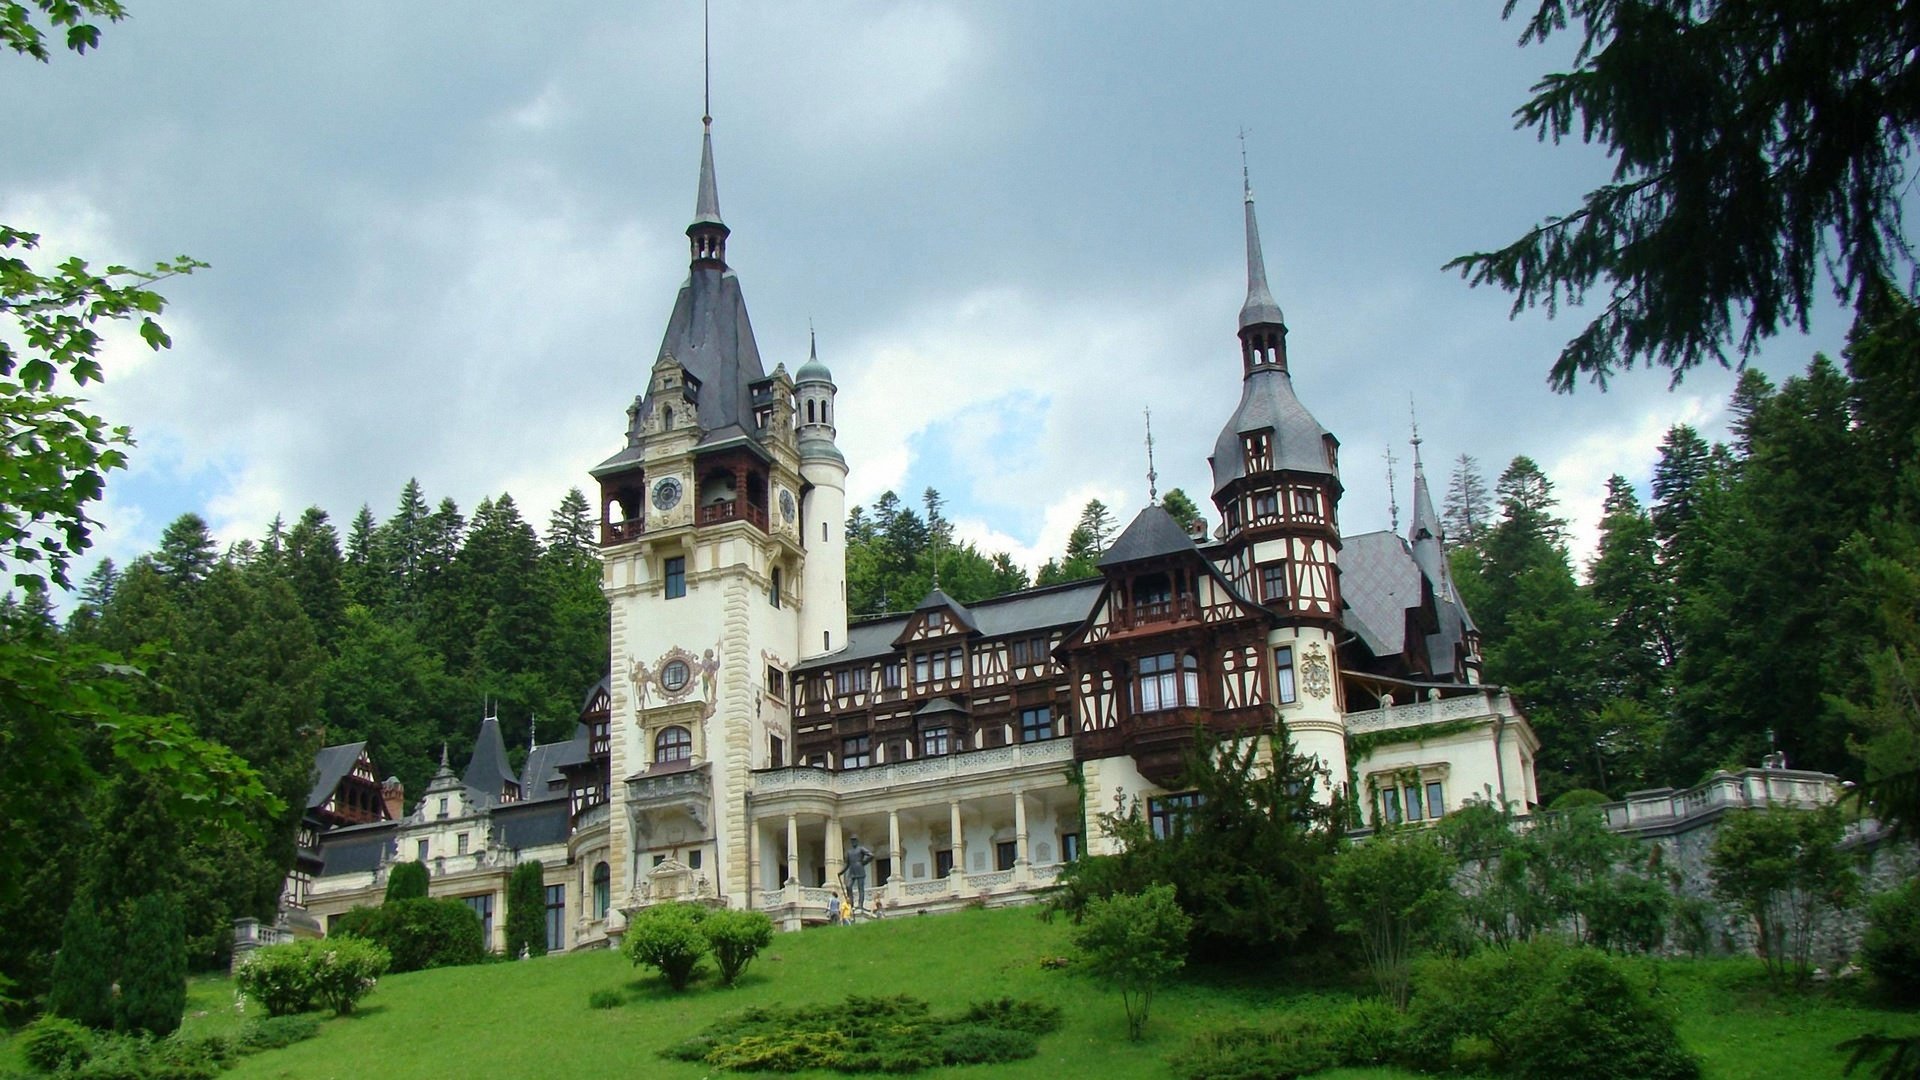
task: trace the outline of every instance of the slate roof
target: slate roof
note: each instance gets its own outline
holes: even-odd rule
[[[490,819],[502,844],[514,850],[546,845],[565,843],[569,836],[571,820],[570,803],[564,798],[508,804],[494,808]]]
[[[1187,552],[1199,553],[1196,544],[1160,505],[1149,505],[1141,511],[1099,559],[1097,565],[1103,567],[1165,555]]]
[[[315,756],[312,785],[306,804],[309,809],[316,809],[324,805],[336,790],[341,780],[348,775],[365,750],[368,743],[362,741],[321,748]]]
[[[945,696],[931,699],[912,714],[917,717],[952,714],[970,715],[970,709],[963,700]]]
[[[979,627],[971,611],[964,605],[953,599],[936,586],[916,608],[916,612],[944,609],[950,610],[969,630],[978,631]]]
[[[1242,330],[1255,325],[1285,325],[1285,320],[1282,311],[1270,292],[1265,273],[1263,251],[1259,236],[1253,198],[1249,182],[1246,187],[1244,201],[1248,267],[1248,293],[1239,317],[1239,325]]]
[[[596,696],[603,692],[610,693],[611,685],[611,674],[603,676],[593,687],[588,690],[581,703],[581,711],[585,712],[592,704]]]
[[[483,720],[472,757],[462,777],[462,784],[497,801],[507,784],[519,784],[519,778],[509,767],[504,741],[496,718],[489,716]]]
[[[1332,477],[1338,481],[1338,471],[1329,462],[1324,440],[1328,433],[1297,398],[1287,372],[1274,368],[1258,368],[1245,376],[1241,401],[1218,436],[1210,461],[1216,495],[1246,474],[1241,436],[1264,430],[1272,431],[1272,469]]]
[[[978,631],[986,637],[998,637],[1024,631],[1076,625],[1085,618],[1105,584],[1102,579],[1094,578],[1065,584],[1026,590],[975,604],[969,610]],[[796,673],[827,668],[854,661],[891,655],[896,652],[893,644],[905,627],[909,613],[872,618],[850,624],[847,648],[806,660],[792,668]]]
[[[530,750],[522,773],[521,786],[523,800],[532,801],[566,797],[567,791],[563,767],[584,762],[589,758],[591,732],[585,723],[577,724],[573,737],[566,741],[537,745]],[[557,791],[550,786],[559,783]]]
[[[1455,669],[1457,648],[1473,625],[1457,596],[1450,597],[1415,558],[1420,545],[1410,545],[1394,534],[1382,531],[1344,538],[1338,560],[1345,611],[1342,620],[1376,656],[1389,657],[1424,650],[1430,670],[1436,678],[1452,678]],[[1408,610],[1419,608],[1429,596],[1433,601],[1438,625],[1410,650],[1406,639],[1409,628]],[[1432,540],[1444,567],[1445,550]]]
[[[398,826],[393,822],[377,822],[331,830],[322,834],[319,840],[319,852],[322,863],[318,876],[325,877],[376,870],[383,854],[388,850]]]

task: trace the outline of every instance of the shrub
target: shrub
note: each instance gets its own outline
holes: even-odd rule
[[[264,1006],[272,1018],[305,1012],[323,1004],[341,1015],[349,1014],[359,999],[371,990],[379,975],[386,971],[391,959],[385,949],[373,943],[349,936],[326,939],[299,941],[258,949],[240,968],[235,977],[241,990]]]
[[[184,921],[177,896],[163,892],[144,895],[136,902],[125,939],[120,966],[120,994],[116,1004],[116,1027],[123,1031],[148,1033],[162,1038],[179,1028],[186,1001],[186,946]]]
[[[1504,1023],[1509,1029],[1509,1059],[1517,1075],[1565,1080],[1611,1080],[1622,1075],[1647,1080],[1695,1080],[1700,1074],[1700,1063],[1680,1042],[1671,1015],[1655,1005],[1644,988],[1601,953],[1573,949],[1555,963],[1546,982]]]
[[[76,1067],[89,1057],[91,1043],[87,1029],[70,1019],[46,1014],[23,1028],[17,1039],[22,1058],[34,1069],[46,1073]]]
[[[1419,966],[1407,1031],[1400,1046],[1399,1064],[1424,1071],[1442,1068],[1564,1080],[1603,1080],[1623,1076],[1660,1080],[1689,1080],[1699,1075],[1699,1064],[1680,1042],[1671,1015],[1653,1002],[1644,984],[1621,963],[1596,950],[1540,944],[1505,953],[1488,951],[1463,961],[1429,961]]]
[[[595,1009],[610,1009],[622,1006],[625,1002],[624,996],[620,991],[603,989],[592,992],[589,998],[589,1007]]]
[[[658,970],[674,991],[684,990],[695,976],[708,949],[708,942],[700,926],[706,915],[705,909],[689,904],[666,904],[647,908],[629,922],[622,950],[635,966],[645,964]]]
[[[51,1011],[96,1030],[110,1030],[114,1022],[112,983],[115,966],[115,948],[111,933],[101,918],[90,896],[81,895],[68,910],[62,926],[60,947],[53,966],[48,1002]]]
[[[384,902],[392,902],[398,900],[427,898],[429,892],[430,878],[426,865],[416,861],[394,863],[390,868]]]
[[[725,909],[710,912],[699,925],[714,956],[723,985],[732,986],[757,954],[773,941],[774,927],[771,919],[762,912]]]
[[[1868,925],[1863,937],[1861,949],[1863,962],[1880,986],[1893,996],[1910,1001],[1920,997],[1920,879],[1913,879],[1902,887],[1876,896],[1870,907]]]
[[[538,859],[516,865],[509,879],[507,893],[507,908],[505,928],[505,957],[516,960],[523,955],[544,956],[546,952],[544,894],[544,868]]]
[[[236,969],[235,979],[238,989],[265,1009],[270,1017],[283,1017],[305,1012],[313,1008],[317,993],[304,941],[258,948]]]
[[[1120,989],[1127,1014],[1129,1039],[1141,1039],[1158,982],[1184,966],[1191,920],[1176,904],[1173,886],[1159,884],[1137,895],[1121,894],[1108,899],[1095,898],[1087,904],[1074,944],[1086,953],[1089,969],[1099,978]]]
[[[1272,1029],[1237,1027],[1201,1034],[1170,1062],[1175,1075],[1185,1080],[1290,1080],[1320,1072],[1338,1063],[1322,1027],[1313,1020],[1295,1017]]]
[[[1790,973],[1798,985],[1811,978],[1813,931],[1822,909],[1847,907],[1858,892],[1858,877],[1837,847],[1844,830],[1835,807],[1812,811],[1777,808],[1729,814],[1723,821],[1712,844],[1709,860],[1715,895],[1736,906],[1754,927],[1759,951],[1770,975],[1777,980]]]
[[[1564,792],[1553,800],[1548,809],[1555,812],[1599,805],[1612,801],[1606,793],[1590,788],[1576,788]]]
[[[307,1039],[318,1033],[321,1021],[316,1017],[304,1015],[283,1015],[252,1021],[243,1027],[236,1041],[238,1050],[248,1053],[281,1048]]]
[[[460,899],[400,899],[377,908],[358,908],[343,915],[332,928],[334,936],[351,936],[374,942],[387,950],[391,958],[390,972],[401,973],[430,968],[480,963],[487,953],[480,918]]]
[[[1009,1000],[974,1004],[966,1013],[949,1017],[933,1017],[925,1002],[906,997],[870,998],[851,996],[841,1003],[821,1006],[751,1008],[722,1018],[699,1034],[661,1051],[664,1057],[738,1071],[789,1072],[823,1069],[846,1073],[906,1073],[948,1064],[970,1064],[1010,1061],[1035,1055],[1040,1029],[1059,1025],[1059,1010],[1041,1003]]]
[[[1328,1022],[1325,1029],[1327,1046],[1339,1063],[1346,1066],[1367,1066],[1388,1064],[1406,1058],[1408,1023],[1406,1014],[1388,1002],[1375,999],[1355,1002]]]
[[[1344,850],[1334,862],[1327,888],[1342,931],[1360,939],[1378,990],[1397,1008],[1406,1007],[1410,962],[1415,949],[1435,936],[1455,916],[1455,896],[1451,885],[1456,860],[1430,835],[1424,832],[1380,836]]]

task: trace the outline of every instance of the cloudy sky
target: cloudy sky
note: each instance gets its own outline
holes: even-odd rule
[[[1537,312],[1509,320],[1509,298],[1440,272],[1451,256],[1504,243],[1606,177],[1608,162],[1589,147],[1540,145],[1509,118],[1539,74],[1565,64],[1564,47],[1519,49],[1499,5],[936,2],[798,4],[717,0],[712,15],[712,103],[720,200],[763,357],[798,367],[811,321],[840,388],[840,434],[855,502],[937,486],[964,536],[1033,565],[1060,549],[1082,503],[1098,496],[1128,519],[1146,500],[1142,410],[1151,406],[1161,489],[1209,490],[1205,457],[1239,395],[1235,316],[1245,293],[1239,129],[1244,129],[1272,287],[1287,316],[1298,395],[1342,443],[1345,531],[1388,527],[1387,449],[1398,455],[1403,523],[1410,485],[1408,411],[1415,405],[1436,488],[1464,452],[1492,477],[1519,452],[1543,464],[1587,545],[1605,477],[1620,471],[1644,485],[1665,428],[1682,420],[1720,434],[1732,373],[1702,369],[1673,390],[1663,370],[1557,396],[1544,385],[1549,362],[1578,325]],[[170,353],[117,341],[93,401],[140,440],[132,469],[112,481],[97,551],[122,561],[150,548],[169,519],[194,509],[231,541],[318,504],[343,526],[364,502],[384,519],[409,476],[465,508],[507,490],[540,527],[561,495],[621,444],[627,404],[642,387],[685,267],[699,152],[702,34],[698,4],[145,3],[86,57],[0,60],[0,98],[13,104],[0,172],[0,221],[42,232],[46,250],[138,264],[187,252],[212,268],[167,285]],[[1801,369],[1816,349],[1837,353],[1847,320],[1829,305],[1806,338],[1774,341],[1756,363],[1777,379]]]

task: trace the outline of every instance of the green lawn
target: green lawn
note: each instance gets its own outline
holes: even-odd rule
[[[755,1004],[833,1001],[849,994],[914,994],[943,1012],[988,997],[1010,996],[1051,1001],[1066,1012],[1063,1030],[1041,1038],[1039,1057],[1009,1065],[936,1070],[921,1077],[1005,1078],[1170,1077],[1165,1059],[1194,1033],[1227,1023],[1260,1021],[1282,1010],[1334,1010],[1352,995],[1347,990],[1304,990],[1261,972],[1197,975],[1165,989],[1156,1001],[1147,1041],[1128,1043],[1120,1000],[1074,972],[1042,969],[1041,958],[1069,954],[1066,925],[1043,923],[1032,908],[913,918],[779,935],[734,991],[705,982],[676,996],[613,953],[600,952],[384,978],[355,1017],[329,1021],[315,1040],[246,1059],[227,1076],[360,1079],[375,1069],[387,1080],[471,1075],[703,1077],[706,1067],[661,1059],[656,1052],[732,1010]],[[1683,1038],[1707,1059],[1709,1077],[1838,1077],[1843,1061],[1831,1046],[1860,1031],[1920,1032],[1920,1014],[1882,1009],[1853,991],[1778,996],[1767,989],[1756,962],[1672,962],[1661,967],[1661,986],[1684,1010]],[[229,980],[195,980],[186,1030],[229,1033],[239,1024]],[[587,997],[601,989],[623,989],[630,1001],[616,1010],[590,1010]],[[1322,1075],[1339,1078],[1414,1076],[1397,1070],[1343,1070]]]

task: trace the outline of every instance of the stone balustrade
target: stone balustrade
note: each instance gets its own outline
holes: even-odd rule
[[[1064,765],[1073,761],[1073,744],[1071,738],[1059,738],[931,757],[834,772],[806,766],[757,771],[752,778],[755,795],[789,792],[814,792],[843,795],[891,789],[905,785],[994,775],[1025,765]]]
[[[1348,713],[1345,718],[1347,730],[1351,734],[1411,728],[1484,716],[1489,717],[1511,712],[1496,697],[1498,691],[1482,690],[1471,694],[1392,705],[1378,709]]]

